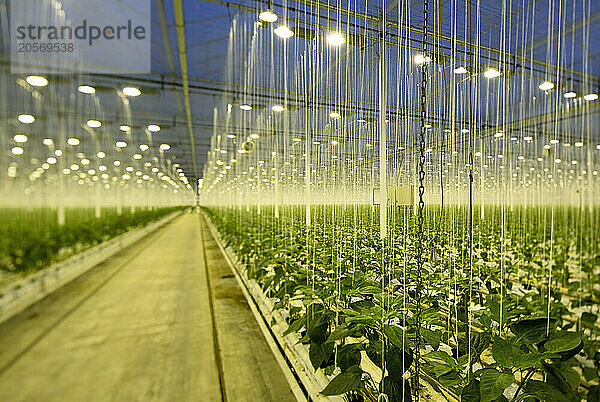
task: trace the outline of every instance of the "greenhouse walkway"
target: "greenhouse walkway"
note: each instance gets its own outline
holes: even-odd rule
[[[236,282],[203,220],[197,214],[184,214],[31,307],[0,326],[0,401],[291,401],[295,399]]]

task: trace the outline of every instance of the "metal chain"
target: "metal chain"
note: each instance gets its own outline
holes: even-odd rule
[[[421,67],[421,101],[419,149],[418,176],[419,185],[418,192],[419,197],[418,206],[418,218],[417,267],[416,300],[416,330],[415,363],[414,398],[415,402],[419,402],[420,353],[421,337],[420,335],[421,317],[422,272],[424,263],[423,252],[424,254],[424,209],[425,205],[424,201],[425,159],[426,115],[427,64],[428,64],[427,50],[428,30],[428,0],[423,0],[423,7],[422,57],[424,61]]]

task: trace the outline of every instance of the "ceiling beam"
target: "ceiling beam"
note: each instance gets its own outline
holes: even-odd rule
[[[198,177],[197,161],[196,163],[194,140],[189,92],[189,87],[187,61],[186,47],[184,14],[183,9],[182,0],[174,0],[175,15],[177,30],[178,41],[180,60],[180,64],[182,76],[184,95],[185,106],[187,118],[188,128],[190,138],[194,170],[194,176]]]

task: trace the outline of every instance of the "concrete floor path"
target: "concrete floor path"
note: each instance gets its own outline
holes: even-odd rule
[[[47,297],[0,326],[0,401],[58,401],[63,402],[78,401],[295,401],[287,383],[224,259],[200,216],[190,213],[181,216]],[[207,285],[206,271],[210,273],[211,292]]]

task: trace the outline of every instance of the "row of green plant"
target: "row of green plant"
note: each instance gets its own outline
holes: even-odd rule
[[[586,211],[570,208],[488,208],[484,214],[460,207],[428,209],[423,241],[424,261],[420,268],[416,258],[418,237],[412,208],[392,211],[390,235],[384,242],[379,238],[378,211],[368,206],[313,206],[311,227],[304,226],[304,207],[285,207],[276,219],[271,208],[214,208],[204,209],[225,242],[246,266],[249,279],[255,279],[289,321],[288,333],[297,332],[308,347],[313,367],[333,376],[323,395],[344,395],[348,401],[374,401],[384,392],[389,401],[412,401],[417,390],[423,395],[422,384],[427,383],[442,395],[454,395],[464,401],[599,401],[600,329],[597,324],[600,257],[598,239],[598,210]],[[420,317],[416,316],[417,298],[423,307]],[[419,377],[416,373],[416,347],[419,351]],[[421,286],[416,282],[418,268],[423,278]]]
[[[0,270],[12,273],[21,272],[25,273],[42,269],[54,263],[134,228],[139,227],[158,219],[180,208],[178,207],[166,207],[151,210],[147,209],[139,209],[133,213],[128,209],[119,214],[115,208],[103,208],[101,218],[94,218],[94,208],[69,208],[66,212],[66,222],[63,226],[58,224],[56,210],[48,208],[34,208],[30,209],[6,208],[0,209]]]

